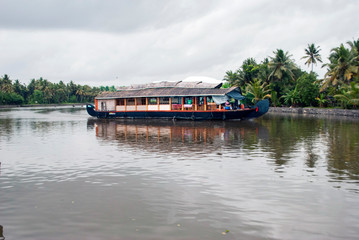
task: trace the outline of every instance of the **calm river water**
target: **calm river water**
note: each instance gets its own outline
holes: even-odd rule
[[[65,108],[53,109],[22,109],[0,110],[0,223],[5,239],[34,239],[38,240],[77,239],[210,239],[359,239],[359,133],[358,120],[301,117],[289,115],[266,115],[254,121],[230,122],[209,122],[122,120],[99,120],[88,117],[85,109]]]

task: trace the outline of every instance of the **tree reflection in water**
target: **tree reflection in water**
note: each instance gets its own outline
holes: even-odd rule
[[[348,178],[352,180],[359,180],[359,130],[357,122],[348,122],[338,121],[339,127],[332,125],[327,126],[327,130],[328,148],[328,152],[327,156],[328,160],[328,171],[336,175],[338,179],[344,178]]]
[[[315,168],[319,159],[323,158],[327,166],[327,171],[333,174],[330,176],[334,181],[346,178],[354,180],[359,180],[359,160],[358,156],[359,150],[359,138],[358,119],[333,118],[293,115],[281,114],[265,116],[257,121],[268,129],[271,140],[267,142],[267,150],[273,152],[276,164],[281,165],[285,164],[292,158],[288,157],[300,146],[304,149],[306,161],[305,163],[308,168]]]
[[[212,153],[219,153],[228,149],[235,149],[240,153],[249,153],[256,149],[267,157],[270,165],[274,164],[279,172],[290,163],[294,161],[303,160],[308,172],[315,171],[319,161],[324,161],[332,181],[347,179],[359,180],[359,161],[357,156],[359,152],[359,133],[358,120],[332,119],[275,114],[277,115],[268,115],[254,121],[230,122],[203,122],[148,120],[118,120],[88,119],[88,128],[95,128],[97,137],[102,141],[126,145],[132,148],[150,151],[189,153],[193,152]]]

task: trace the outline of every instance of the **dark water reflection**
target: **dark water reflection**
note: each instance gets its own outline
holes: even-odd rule
[[[296,150],[301,144],[303,156],[306,156],[306,165],[314,170],[321,163],[319,159],[324,157],[327,170],[330,174],[330,178],[335,181],[346,180],[359,180],[359,134],[358,119],[330,118],[321,119],[317,117],[306,117],[282,115],[269,115],[258,121],[268,128],[270,132],[271,140],[268,145],[269,149],[273,150],[278,164],[285,163],[289,160],[285,156]]]
[[[152,120],[108,120],[88,119],[88,128],[95,128],[96,135],[100,140],[107,141],[112,143],[117,142],[120,146],[125,143],[128,147],[135,148],[140,148],[147,151],[159,151],[160,153],[178,151],[182,154],[192,156],[193,152],[214,153],[221,154],[224,149],[232,150],[250,149],[255,147],[259,140],[268,140],[268,132],[267,128],[258,123],[249,121],[238,124],[238,122],[193,122],[181,121],[177,122]]]
[[[3,235],[8,239],[237,239],[356,239],[358,235],[359,193],[359,140],[358,121],[345,119],[324,119],[282,115],[267,115],[255,121],[235,122],[207,122],[123,120],[99,120],[88,117],[83,109],[68,108],[64,109],[40,109],[0,110],[0,225],[4,226]]]
[[[87,125],[89,129],[95,128],[96,136],[102,141],[117,142],[121,147],[124,143],[129,147],[149,151],[160,151],[161,153],[179,151],[184,155],[200,151],[222,155],[222,150],[229,152],[234,151],[236,155],[242,152],[253,151],[260,149],[268,158],[268,162],[278,167],[284,167],[299,158],[303,159],[308,171],[314,171],[321,159],[326,158],[328,172],[333,174],[328,176],[334,181],[345,180],[359,180],[359,135],[358,120],[334,119],[322,119],[311,117],[305,117],[285,115],[273,115],[269,115],[255,121],[233,122],[178,122],[151,120],[109,120],[89,119]],[[296,152],[300,152],[300,156],[295,157]]]

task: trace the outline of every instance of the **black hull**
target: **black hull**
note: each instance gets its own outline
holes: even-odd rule
[[[259,102],[253,108],[241,110],[215,111],[203,111],[199,112],[185,111],[128,111],[124,112],[106,111],[95,111],[93,104],[87,104],[87,108],[88,114],[94,117],[101,118],[120,118],[143,119],[153,118],[166,119],[191,120],[233,120],[237,119],[240,120],[252,118],[256,118],[264,114],[268,111],[269,107],[269,100],[263,100]]]

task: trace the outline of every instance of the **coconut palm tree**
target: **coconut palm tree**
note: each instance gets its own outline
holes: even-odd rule
[[[359,103],[359,84],[354,83],[356,82],[351,82],[349,86],[343,89],[342,93],[340,94],[334,95],[335,98],[342,102],[343,106],[346,107],[352,105],[354,109],[355,108],[356,108]]]
[[[352,51],[354,51],[356,56],[358,56],[359,54],[359,37],[357,40],[349,41],[347,43],[351,48]]]
[[[345,48],[343,44],[339,45],[341,47],[333,48],[329,57],[330,63],[324,64],[323,67],[326,66],[328,67],[328,71],[325,75],[324,82],[320,90],[323,91],[330,85],[337,86],[338,84],[342,84],[346,83],[349,84],[353,77],[358,74],[358,62],[354,52],[349,50],[350,49]]]
[[[307,62],[306,60],[305,65],[308,65],[308,68],[311,64],[311,72],[313,72],[313,65],[316,64],[317,66],[317,60],[318,62],[322,62],[322,61],[321,57],[319,53],[321,51],[320,46],[316,47],[314,43],[310,44],[308,44],[308,48],[305,49],[305,53],[306,55],[301,58],[303,59],[307,59]]]
[[[292,80],[294,80],[294,76],[293,71],[297,68],[291,58],[292,54],[291,56],[288,52],[285,52],[281,49],[277,49],[277,51],[273,52],[275,55],[274,57],[270,57],[269,67],[271,71],[270,77],[272,80],[275,76],[280,82],[285,74],[289,75]]]
[[[227,71],[225,76],[224,76],[223,80],[228,82],[231,86],[239,86],[239,83],[238,78],[239,80],[238,73],[236,72],[234,72],[230,70],[231,71]]]
[[[359,72],[359,37],[357,40],[349,41],[346,43],[350,46],[352,54],[354,55],[357,68],[358,68],[358,74]]]
[[[5,93],[9,93],[13,92],[14,88],[13,90],[12,80],[10,80],[9,76],[5,74],[3,78],[0,78],[0,88],[1,92]]]
[[[83,87],[79,87],[76,92],[77,100],[80,102],[84,101],[83,100],[84,92],[82,88]]]
[[[259,69],[258,78],[268,83],[270,82],[270,77],[271,71],[269,67],[269,60],[270,59],[266,58],[259,64]]]
[[[258,77],[259,69],[259,67],[254,58],[247,58],[247,59],[243,61],[243,63],[241,67],[241,70],[240,79],[243,83],[244,84],[252,82],[254,79]]]
[[[252,103],[256,103],[261,100],[264,99],[269,98],[271,97],[270,90],[266,82],[262,83],[260,80],[256,79],[255,79],[248,84],[247,83],[246,90],[246,98],[247,96],[250,100],[251,98]]]

